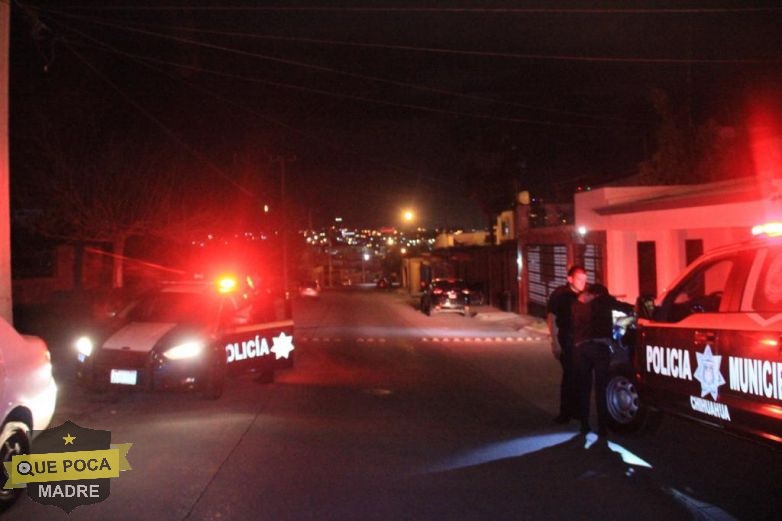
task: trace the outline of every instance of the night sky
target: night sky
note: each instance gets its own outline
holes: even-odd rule
[[[201,193],[219,193],[238,208],[256,208],[261,201],[279,201],[281,158],[286,162],[285,190],[298,226],[322,226],[338,215],[353,226],[396,226],[402,207],[415,207],[425,227],[483,227],[486,222],[478,192],[489,188],[505,194],[510,205],[515,190],[526,188],[547,199],[567,197],[577,185],[596,184],[631,174],[654,150],[655,114],[648,99],[653,88],[664,89],[679,107],[686,106],[695,124],[712,119],[725,126],[744,126],[747,106],[756,92],[782,93],[782,7],[744,2],[666,2],[576,2],[448,2],[353,2],[229,2],[148,2],[89,1],[66,8],[59,2],[12,3],[11,107],[11,165],[16,176],[25,176],[37,165],[34,136],[50,133],[89,145],[64,147],[66,153],[88,154],[115,140],[144,143],[140,151],[157,148],[187,164],[181,182],[201,187]]]

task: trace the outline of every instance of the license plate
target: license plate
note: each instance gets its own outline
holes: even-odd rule
[[[127,370],[111,369],[110,380],[111,384],[136,385],[137,383],[137,370]]]

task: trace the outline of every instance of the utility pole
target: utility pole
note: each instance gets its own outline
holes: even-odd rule
[[[282,241],[283,282],[285,295],[287,296],[289,291],[288,266],[288,219],[287,212],[286,189],[285,185],[286,179],[286,158],[280,156],[281,174],[281,203],[282,223],[281,227]]]
[[[10,13],[10,0],[0,0],[0,316],[13,325],[12,298],[10,225],[10,197],[9,190],[10,184],[9,139],[9,79]]]
[[[287,158],[283,156],[279,156],[275,159],[280,162],[280,195],[281,199],[280,203],[281,213],[281,226],[280,232],[282,236],[282,255],[283,283],[284,291],[287,297],[289,290],[288,253],[288,209],[286,193],[286,185],[287,163],[295,161],[296,157]]]
[[[327,252],[328,270],[328,287],[333,287],[333,277],[332,254],[332,241],[330,229],[327,235],[327,240],[328,248]]]

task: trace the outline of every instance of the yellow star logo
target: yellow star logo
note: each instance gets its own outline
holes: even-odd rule
[[[68,433],[69,434],[65,437],[62,438],[65,440],[65,445],[72,444],[73,446],[73,440],[75,440],[75,437],[73,437]]]

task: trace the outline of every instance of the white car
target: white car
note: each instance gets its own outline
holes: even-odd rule
[[[57,387],[53,377],[50,354],[44,341],[37,337],[21,335],[4,320],[0,318],[0,407],[2,407],[2,433],[0,437],[0,463],[10,461],[14,455],[29,453],[31,448],[31,430],[39,431],[47,428],[54,412],[57,393]],[[7,509],[23,492],[23,488],[5,490],[0,487],[0,511]],[[3,485],[8,478],[4,467],[2,467]]]
[[[299,285],[299,294],[301,297],[318,299],[320,297],[321,287],[319,281],[307,281]]]

